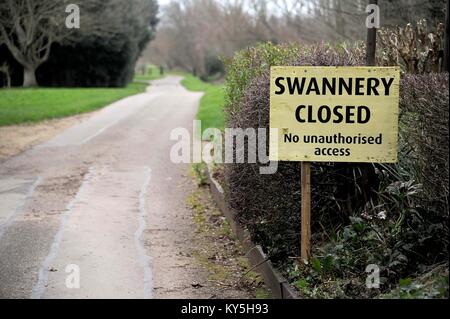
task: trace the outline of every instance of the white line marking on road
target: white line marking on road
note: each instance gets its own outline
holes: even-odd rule
[[[0,224],[0,239],[1,239],[7,229],[14,221],[18,214],[22,211],[24,206],[26,202],[33,194],[38,185],[42,182],[42,177],[38,176],[35,181],[31,186],[26,195],[25,196],[24,200],[17,206],[13,214],[9,217],[7,221],[2,224]]]
[[[85,176],[79,189],[76,195],[70,203],[66,207],[65,213],[61,216],[59,229],[55,236],[49,253],[45,259],[39,271],[39,275],[37,283],[34,287],[31,295],[31,299],[41,299],[45,292],[48,281],[49,269],[50,266],[58,254],[64,231],[69,218],[76,203],[79,199],[84,190],[84,186],[94,173],[94,169],[91,167],[88,172]]]
[[[111,127],[115,125],[119,122],[121,121],[121,119],[117,119],[119,120],[116,120],[111,123],[110,123],[98,131],[94,134],[90,136],[83,140],[80,144],[84,144],[88,142],[94,138],[98,136]]]
[[[151,178],[151,170],[149,167],[145,167],[145,174],[144,172],[145,179],[140,191],[139,196],[139,226],[134,236],[136,249],[138,254],[140,264],[144,271],[144,298],[148,299],[152,298],[153,285],[153,281],[151,269],[151,258],[146,254],[144,246],[142,242],[142,235],[146,227],[146,219],[147,215],[146,202],[146,198],[147,190],[149,186]]]

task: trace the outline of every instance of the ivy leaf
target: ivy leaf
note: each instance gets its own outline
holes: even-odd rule
[[[301,279],[300,279],[295,282],[296,287],[300,290],[306,290],[308,287],[308,283],[305,278]]]
[[[402,278],[404,279],[400,279],[399,286],[400,284],[400,287],[404,288],[410,286],[412,283],[412,279],[410,278]]]
[[[312,261],[312,267],[315,271],[319,273],[321,270],[321,263],[319,259],[315,258],[313,258]]]

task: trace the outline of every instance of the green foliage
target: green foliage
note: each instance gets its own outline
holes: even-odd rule
[[[449,295],[448,290],[449,286],[448,265],[439,265],[426,272],[422,275],[416,278],[407,277],[407,278],[400,279],[398,287],[387,294],[381,295],[380,298],[387,299],[387,298],[396,299],[424,299],[439,298],[448,299]]]
[[[291,162],[280,162],[277,173],[272,175],[259,175],[259,164],[226,164],[225,175],[228,201],[233,208],[239,212],[238,217],[249,229],[255,241],[265,246],[266,250],[274,262],[279,262],[299,251],[299,240],[298,225],[300,224],[299,215],[292,212],[300,212],[300,184],[298,180],[300,173],[300,164]],[[271,44],[264,44],[237,54],[235,62],[230,65],[226,86],[226,101],[227,127],[260,129],[269,127],[270,68],[271,64],[304,65],[362,65],[364,53],[349,46],[336,48],[326,45],[321,45],[298,47],[275,46]],[[322,229],[325,224],[332,229],[348,219],[350,205],[361,203],[361,193],[358,189],[357,180],[361,175],[361,171],[356,167],[348,165],[322,163],[313,166],[313,202],[317,210],[314,214],[319,217],[314,220],[313,229]]]
[[[202,121],[202,129],[213,128],[224,129],[224,115],[223,111],[224,99],[224,90],[222,85],[207,83],[192,75],[186,75],[183,80],[182,83],[188,90],[198,92],[204,92],[204,96],[202,97],[197,115],[197,119]]]
[[[399,163],[395,165],[365,165],[330,163],[314,163],[312,176],[314,217],[313,222],[313,257],[309,266],[299,267],[289,257],[296,256],[299,250],[300,172],[298,163],[279,162],[278,173],[269,176],[259,175],[258,164],[229,164],[224,168],[228,202],[238,213],[239,221],[249,229],[254,240],[264,246],[271,259],[305,296],[316,298],[347,298],[376,297],[397,289],[401,279],[416,278],[436,264],[448,261],[448,74],[430,74],[418,76],[404,76],[401,85],[401,107]],[[364,64],[364,52],[359,44],[355,46],[341,45],[337,46],[319,45],[288,49],[267,44],[238,53],[234,61],[228,66],[229,72],[226,85],[226,112],[229,127],[250,128],[265,128],[269,127],[270,65],[279,63],[289,65],[357,66]],[[379,265],[381,273],[381,289],[367,289],[365,269],[370,264]],[[363,167],[371,172],[367,196],[362,196],[361,181]],[[413,297],[421,294],[407,292]]]
[[[193,174],[197,182],[198,187],[199,186],[203,186],[208,185],[208,179],[206,171],[206,164],[204,163],[196,163],[191,166]]]
[[[122,98],[145,91],[146,85],[134,83],[127,87],[119,89],[99,88],[56,89],[50,88],[22,89],[17,88],[0,90],[0,126],[25,123],[30,122],[36,122],[47,119],[59,118],[72,115],[93,111]]]
[[[272,294],[267,288],[257,288],[256,291],[255,295],[255,299],[273,299],[273,295]]]
[[[295,45],[283,46],[277,46],[267,43],[238,52],[231,61],[227,61],[226,66],[227,72],[225,92],[225,104],[228,114],[235,112],[239,107],[240,101],[244,95],[248,86],[252,83],[253,79],[270,69],[270,67],[285,64],[298,55],[299,48]]]
[[[309,266],[300,271],[288,273],[292,281],[306,280],[309,290],[299,290],[311,297],[318,298],[368,298],[383,294],[387,297],[408,297],[412,298],[427,297],[441,297],[448,293],[440,283],[440,278],[430,279],[430,284],[440,286],[435,289],[424,290],[422,285],[413,284],[411,276],[425,269],[432,268],[436,262],[447,260],[447,247],[446,240],[448,233],[445,228],[445,219],[437,218],[435,214],[425,211],[421,206],[422,186],[412,181],[402,182],[397,181],[390,184],[381,183],[379,194],[379,205],[368,206],[365,211],[350,218],[350,223],[340,228],[327,241],[314,244],[313,257]],[[370,290],[365,287],[366,274],[365,269],[368,264],[376,264],[381,270],[381,290]],[[384,171],[378,171],[379,174],[384,174],[383,181],[398,179]]]
[[[308,287],[309,289],[309,285],[306,279],[300,279],[295,282],[294,283],[294,284],[298,290],[303,291],[301,292],[307,291]]]

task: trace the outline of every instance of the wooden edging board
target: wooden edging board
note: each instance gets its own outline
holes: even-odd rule
[[[272,294],[275,299],[299,299],[299,297],[288,283],[286,279],[274,268],[272,264],[259,245],[256,245],[251,241],[249,232],[236,222],[236,212],[227,205],[222,187],[214,178],[209,167],[207,167],[207,173],[211,192],[214,200],[229,222],[232,229],[235,235],[241,243],[245,251],[251,267],[262,276],[267,287],[271,290]]]

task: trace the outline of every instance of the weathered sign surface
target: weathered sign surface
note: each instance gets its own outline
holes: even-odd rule
[[[278,130],[278,136],[271,134],[270,160],[320,162],[379,162],[392,163],[397,161],[400,70],[395,67],[271,67],[270,128]],[[274,143],[278,143],[278,147],[274,147]]]

